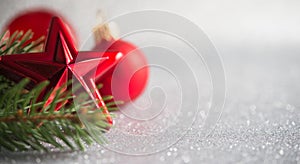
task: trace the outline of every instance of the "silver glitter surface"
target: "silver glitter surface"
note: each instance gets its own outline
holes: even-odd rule
[[[127,155],[109,150],[99,145],[90,146],[85,152],[61,152],[39,153],[35,152],[19,153],[12,153],[2,152],[0,159],[1,163],[146,163],[254,163],[300,163],[300,114],[295,91],[299,89],[296,84],[299,82],[299,75],[293,73],[294,69],[299,67],[296,61],[298,58],[294,58],[293,63],[291,59],[281,60],[279,63],[289,61],[289,66],[283,65],[276,67],[271,66],[279,62],[270,60],[269,66],[256,65],[254,69],[250,59],[243,62],[230,61],[233,63],[228,68],[227,75],[229,71],[235,72],[230,67],[240,67],[239,72],[248,72],[247,78],[245,74],[234,74],[234,76],[227,76],[228,81],[234,80],[234,83],[229,83],[228,88],[226,104],[221,118],[213,131],[206,137],[202,137],[201,132],[201,119],[197,119],[184,137],[176,143],[156,153],[141,156]],[[158,142],[156,138],[148,138],[145,140],[138,140],[134,141],[129,138],[121,138],[114,134],[114,142],[107,145],[123,145],[117,149],[127,152],[134,149],[138,146],[145,145],[145,149]],[[140,125],[122,122],[123,128],[127,130],[132,131],[131,134],[139,135],[141,130]],[[176,125],[175,133],[180,134],[186,130],[184,126]],[[120,113],[116,119],[119,121],[126,117]],[[165,133],[164,139],[172,140],[173,136],[169,136]],[[250,66],[245,66],[245,63],[250,63]],[[197,117],[202,117],[199,112]],[[112,130],[121,133],[123,131]],[[153,130],[150,126],[146,128]],[[287,78],[281,82],[282,78]],[[256,70],[265,70],[260,72]],[[124,142],[128,144],[119,144]]]
[[[236,0],[223,1],[215,0],[208,2],[192,1],[197,4],[165,2],[158,1],[139,3],[133,3],[109,1],[93,1],[88,4],[77,0],[69,10],[70,2],[66,1],[30,1],[25,5],[27,9],[33,6],[46,6],[62,12],[74,25],[79,34],[81,43],[85,40],[93,26],[97,23],[94,16],[98,9],[105,9],[110,17],[136,10],[153,8],[171,11],[182,15],[195,22],[207,32],[223,60],[226,78],[226,101],[221,118],[210,133],[204,133],[202,127],[208,112],[209,100],[211,94],[206,73],[198,74],[203,81],[200,94],[202,109],[195,115],[195,109],[188,105],[178,113],[170,110],[162,113],[149,124],[142,121],[132,121],[126,116],[136,113],[116,112],[115,127],[105,134],[108,140],[108,145],[93,145],[88,147],[86,151],[68,151],[58,152],[54,149],[51,153],[28,152],[11,153],[6,151],[0,152],[0,163],[42,163],[71,164],[126,163],[174,163],[178,164],[193,163],[300,163],[300,103],[299,99],[300,91],[300,55],[299,43],[300,39],[299,20],[299,1],[276,1],[267,0],[263,2],[258,0],[244,2]],[[24,8],[18,0],[6,5],[0,5],[3,12],[0,16],[0,22],[2,26],[9,17],[19,10]],[[160,92],[153,92],[151,99],[154,104],[160,102]],[[167,83],[168,91],[172,92],[173,83]],[[156,79],[165,79],[164,75],[155,74]],[[192,94],[195,88],[189,88],[186,94]],[[170,93],[169,97],[175,101],[177,97]],[[170,109],[176,108],[176,103],[170,105]],[[191,126],[191,116],[196,119]],[[190,78],[184,81],[188,87]],[[189,63],[197,62],[190,58]],[[143,104],[143,100],[137,103]]]

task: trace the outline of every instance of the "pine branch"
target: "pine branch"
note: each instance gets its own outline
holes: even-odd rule
[[[41,110],[27,110],[33,108],[34,105],[35,108],[43,106],[47,100],[47,96],[42,102],[34,102],[40,94],[35,94],[37,90],[45,89],[47,82],[41,84],[25,94],[22,91],[28,83],[29,79],[24,79],[24,80],[7,90],[6,94],[0,95],[0,101],[6,101],[0,104],[0,149],[5,148],[12,151],[25,150],[29,150],[31,149],[41,151],[47,151],[52,147],[50,146],[64,150],[66,146],[72,150],[79,149],[84,150],[83,141],[89,145],[95,141],[84,127],[77,115],[76,112],[79,112],[89,118],[89,120],[94,120],[93,124],[88,124],[95,130],[102,132],[106,131],[108,125],[105,121],[105,116],[97,109],[92,101],[84,100],[83,103],[75,106],[74,104],[69,105],[65,105],[58,111],[50,111],[50,106],[56,105],[60,102],[67,100],[71,100],[73,96],[63,97],[59,97],[57,100]],[[85,98],[89,96],[81,96]],[[30,97],[30,101],[28,101],[28,97]]]
[[[43,44],[45,40],[45,37],[43,36],[38,39],[37,40],[30,43],[25,43],[32,38],[33,34],[31,30],[29,30],[24,34],[23,35],[23,31],[16,31],[9,37],[7,37],[7,36],[9,32],[8,31],[4,33],[0,36],[0,56],[4,55],[13,54],[18,54],[30,52],[39,52],[43,50]]]
[[[96,142],[101,144],[105,142],[105,138],[101,137],[101,134],[106,131],[108,125],[106,122],[106,117],[102,114],[101,109],[97,109],[93,101],[89,100],[88,94],[80,94],[81,103],[74,105],[74,103],[61,103],[67,101],[72,102],[73,97],[71,91],[61,94],[60,89],[55,92],[55,99],[51,104],[46,106],[46,102],[52,91],[46,94],[42,101],[38,101],[39,94],[48,86],[49,82],[45,81],[29,91],[24,88],[30,82],[27,78],[18,83],[15,83],[0,75],[0,150],[5,149],[12,151],[24,151],[29,150],[48,151],[53,148],[60,150],[70,149],[73,150],[77,149],[84,150],[85,144],[89,145]],[[41,51],[43,46],[44,37],[28,44],[26,42],[32,38],[33,33],[30,30],[25,33],[16,31],[11,37],[6,37],[5,32],[0,38],[0,55],[7,55],[17,53],[23,53]],[[109,111],[117,110],[116,105],[123,102],[112,102],[113,96],[104,96],[103,98],[107,105]],[[90,128],[100,136],[97,140],[91,137],[86,128]],[[93,122],[82,123],[77,113],[84,116],[88,120]],[[63,104],[59,111],[54,110],[58,104]],[[83,126],[88,124],[88,127]]]

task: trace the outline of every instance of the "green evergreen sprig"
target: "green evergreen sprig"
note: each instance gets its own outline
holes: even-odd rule
[[[54,110],[56,105],[63,102],[70,101],[74,98],[70,91],[65,94],[57,94],[61,92],[57,91],[56,99],[49,105],[45,106],[50,94],[44,97],[43,101],[37,101],[42,90],[48,85],[47,81],[40,84],[30,91],[24,93],[25,88],[29,81],[28,79],[24,79],[19,83],[8,89],[4,94],[0,95],[0,148],[5,148],[12,151],[25,150],[32,150],[47,151],[52,147],[64,150],[66,147],[72,150],[79,149],[84,150],[84,142],[88,145],[95,141],[84,127],[79,118],[77,112],[89,119],[94,121],[93,124],[88,124],[95,130],[104,133],[109,125],[105,121],[105,116],[95,106],[93,101],[88,99],[88,94],[79,95],[82,102],[81,104],[68,103],[64,103],[58,111]],[[0,89],[8,87],[2,83]],[[109,101],[109,96],[104,98]],[[104,139],[99,142],[105,142]]]
[[[7,31],[0,36],[0,57],[1,55],[14,54],[18,54],[32,52],[37,52],[42,51],[44,42],[45,41],[45,37],[43,36],[36,40],[29,43],[27,43],[33,36],[33,32],[30,30],[28,30],[24,35],[23,31],[15,31],[11,36],[7,37],[7,35],[10,33]]]

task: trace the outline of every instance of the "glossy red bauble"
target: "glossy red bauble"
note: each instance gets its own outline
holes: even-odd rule
[[[148,80],[149,74],[149,70],[147,60],[143,53],[134,45],[126,41],[120,40],[116,40],[108,42],[107,41],[101,42],[93,49],[98,51],[115,52],[120,52],[124,55],[120,59],[117,57],[110,57],[112,61],[112,59],[119,60],[118,64],[111,69],[99,78],[96,82],[103,84],[103,88],[100,91],[102,95],[113,95],[116,100],[121,100],[126,102],[135,99],[142,93],[146,86]]]
[[[30,43],[38,39],[43,36],[47,36],[48,31],[50,24],[51,21],[54,16],[57,16],[61,18],[61,15],[53,11],[46,9],[34,9],[36,10],[31,10],[25,11],[20,14],[16,16],[9,22],[8,23],[5,30],[9,30],[11,36],[16,30],[26,32],[31,29],[34,34],[33,37],[27,42]],[[73,35],[75,34],[73,29],[70,26],[68,22],[67,22],[63,19],[65,23],[68,30]],[[72,36],[75,40],[75,44],[77,44],[76,37]]]

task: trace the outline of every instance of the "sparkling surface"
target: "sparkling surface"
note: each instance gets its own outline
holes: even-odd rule
[[[190,5],[186,3],[180,3],[172,5],[158,1],[136,5],[123,1],[115,5],[111,2],[97,1],[86,3],[78,1],[73,4],[66,1],[30,1],[25,6],[47,6],[62,12],[73,22],[80,35],[82,41],[90,32],[92,26],[96,24],[94,15],[98,9],[105,9],[113,16],[134,10],[139,10],[152,8],[166,10],[186,16],[203,27],[212,39],[224,61],[227,81],[227,98],[222,116],[215,128],[207,138],[201,137],[202,120],[207,116],[207,111],[199,111],[196,121],[188,132],[181,140],[157,153],[141,156],[124,155],[107,149],[99,145],[91,145],[85,152],[73,151],[58,152],[54,150],[49,153],[28,152],[24,153],[11,153],[4,151],[0,152],[0,163],[54,163],[58,164],[113,163],[236,163],[300,163],[300,103],[299,99],[300,89],[300,77],[299,20],[298,1],[289,1],[289,3],[268,1],[263,2],[255,1],[246,3],[235,0],[224,2],[220,0],[210,2],[200,3],[196,5]],[[137,135],[148,133],[157,133],[164,128],[158,125],[154,127],[125,121],[127,116],[121,113],[115,121],[122,122],[123,128],[112,132],[119,133],[123,131]],[[144,144],[148,148],[155,147],[158,141],[156,137],[146,140],[130,140],[126,138],[121,138],[115,135],[115,141],[108,143],[120,150],[137,151],[137,146]],[[23,10],[24,6],[15,1],[7,3],[1,7],[2,11],[0,20],[2,27],[8,17],[14,15],[17,10]],[[187,130],[185,126],[175,124],[174,133],[179,134]],[[167,133],[163,138],[171,140],[174,136]],[[189,5],[185,11],[181,8],[185,5]],[[167,123],[167,119],[162,119],[162,124]],[[79,9],[83,12],[74,12],[74,9]],[[140,146],[138,151],[144,150]]]
[[[32,152],[22,153],[15,153],[1,152],[0,163],[142,163],[146,162],[159,163],[251,163],[300,163],[300,118],[299,105],[297,105],[297,99],[295,91],[299,89],[296,84],[297,80],[283,80],[284,84],[277,80],[257,77],[267,76],[268,70],[263,72],[257,72],[258,66],[254,69],[252,67],[245,67],[244,71],[252,72],[245,77],[243,82],[237,80],[237,75],[232,76],[228,76],[229,82],[233,79],[237,81],[228,84],[228,94],[226,103],[222,117],[212,133],[206,138],[200,137],[201,127],[198,118],[186,135],[174,145],[157,153],[143,156],[134,156],[121,154],[106,149],[99,145],[90,146],[85,152],[72,151],[43,153]],[[121,142],[128,142],[129,144],[125,147],[119,147],[120,150],[134,150],[136,142],[145,142],[145,147],[151,147],[151,144],[155,144],[156,140],[134,141],[128,141],[127,138],[120,138],[114,143],[108,143],[116,145]],[[296,77],[299,82],[299,75],[290,73],[288,69],[282,66],[273,71],[273,77],[280,79],[285,77],[291,79]],[[135,134],[139,134],[139,125],[125,124],[128,130],[132,130]],[[179,134],[186,129],[177,124],[176,132]],[[121,114],[117,119],[123,119],[126,117]],[[295,64],[288,67],[289,68],[299,67]],[[243,67],[242,63],[234,65]],[[165,136],[165,138],[172,138],[172,136]],[[275,67],[266,67],[271,70]],[[197,117],[202,117],[200,112]],[[237,90],[238,85],[241,89]],[[296,86],[292,88],[288,87]]]

